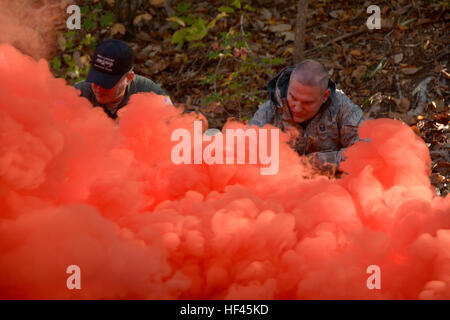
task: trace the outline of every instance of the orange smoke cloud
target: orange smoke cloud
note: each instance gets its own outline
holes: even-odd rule
[[[119,124],[108,118],[100,108],[94,108],[63,80],[53,78],[45,60],[35,61],[7,45],[0,46],[0,298],[7,299],[376,299],[450,299],[450,199],[436,196],[429,181],[430,159],[426,146],[407,125],[391,120],[368,120],[360,127],[360,136],[371,141],[357,143],[346,151],[347,159],[342,166],[347,173],[340,181],[320,177],[304,180],[305,169],[296,153],[284,143],[280,145],[280,167],[277,175],[261,176],[258,165],[174,165],[171,160],[171,133],[178,128],[190,129],[197,116],[164,104],[164,98],[153,94],[133,95],[129,105],[120,111]],[[81,290],[68,290],[66,267],[77,264],[81,271]],[[371,265],[379,266],[381,273],[381,289],[368,290],[366,269]],[[241,127],[235,123],[229,123],[228,127]]]
[[[52,54],[52,48],[55,48],[56,36],[55,30],[56,26],[65,23],[65,18],[69,16],[65,11],[67,6],[73,2],[69,0],[4,0],[0,0],[0,30],[2,30],[0,34],[0,43],[9,43],[25,53],[37,59],[42,58],[49,58]]]

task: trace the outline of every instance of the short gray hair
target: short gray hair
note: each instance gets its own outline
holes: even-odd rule
[[[295,65],[294,69],[291,74],[290,80],[294,79],[304,85],[309,86],[315,86],[319,85],[324,91],[328,88],[329,77],[327,69],[320,63],[314,60],[305,60],[300,63]]]

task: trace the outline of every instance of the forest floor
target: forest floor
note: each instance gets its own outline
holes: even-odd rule
[[[81,5],[103,4],[102,10],[109,10],[115,14],[114,24],[106,19],[88,34],[98,43],[111,36],[125,40],[133,47],[136,55],[135,72],[148,77],[161,85],[177,105],[183,105],[186,110],[201,112],[208,119],[210,127],[221,128],[230,117],[246,122],[268,96],[265,88],[269,80],[284,68],[293,64],[294,33],[297,10],[297,0],[225,1],[171,1],[170,6],[163,0],[127,1],[138,4],[134,10],[114,7],[114,0],[100,1],[77,1]],[[431,181],[439,195],[445,196],[450,189],[449,78],[449,27],[450,15],[448,1],[348,1],[317,0],[309,3],[305,41],[305,58],[318,60],[327,67],[331,77],[346,94],[363,109],[366,118],[384,117],[401,120],[410,126],[427,143],[432,159]],[[67,51],[80,67],[88,67],[93,46],[86,48],[81,45],[75,48],[67,45],[68,35],[60,36],[54,57],[65,57],[63,62],[52,69],[55,75],[65,77],[70,84],[80,79],[80,73],[67,73]],[[369,15],[366,10],[369,5],[378,5],[381,10],[381,29],[369,30],[366,25]]]

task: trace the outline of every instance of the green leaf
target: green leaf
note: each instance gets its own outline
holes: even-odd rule
[[[207,58],[210,60],[212,60],[218,57],[220,53],[220,51],[213,51],[209,53],[208,52]]]
[[[82,24],[82,25],[88,32],[96,28],[97,25],[96,22],[88,18],[86,20],[85,18]]]
[[[222,6],[218,8],[219,13],[220,12],[229,13],[233,13],[235,10],[232,8],[228,6]]]
[[[214,27],[217,21],[218,20],[224,17],[227,17],[228,16],[226,12],[223,12],[219,14],[208,24],[207,28],[210,29]]]
[[[90,10],[89,6],[82,6],[80,9],[81,14],[85,15],[86,14],[90,11]]]
[[[103,27],[112,25],[115,19],[114,20],[114,15],[113,13],[108,11],[102,17],[100,21],[100,25]]]
[[[223,101],[223,99],[220,95],[216,93],[213,93],[211,94],[206,98],[204,103],[207,104],[211,103],[212,102],[219,101]]]
[[[279,65],[283,64],[285,59],[283,58],[276,58],[272,59],[272,65],[276,66]]]
[[[206,35],[208,31],[207,27],[205,25],[205,20],[202,18],[198,18],[195,24],[193,24],[189,29],[188,27],[188,32],[186,35],[186,40],[190,42],[191,41],[198,41],[204,38]]]
[[[62,65],[62,64],[61,60],[59,56],[54,57],[50,62],[51,64],[51,68],[56,71],[59,71]]]
[[[74,48],[74,44],[72,40],[73,39],[71,39],[67,41],[65,45],[65,48],[66,50]]]
[[[237,9],[241,9],[241,4],[240,0],[233,0],[232,4],[231,5],[236,7]]]
[[[256,11],[256,9],[247,4],[244,6],[244,10],[245,9],[249,11],[252,12]]]
[[[73,39],[74,35],[75,37],[75,32],[73,31],[66,31],[68,32],[64,33],[64,37],[69,40],[69,39]]]
[[[202,42],[195,42],[197,43],[190,44],[189,46],[190,50],[191,48],[195,48],[199,47],[204,48],[206,47],[206,44]]]
[[[383,68],[384,64],[387,60],[387,58],[385,57],[383,57],[378,64],[372,64],[369,68],[369,69],[361,78],[361,80],[365,82],[371,79],[373,75]]]
[[[183,14],[187,14],[188,11],[192,4],[190,3],[186,3],[182,2],[177,5],[177,9],[176,9],[179,13]]]
[[[186,17],[180,17],[181,20],[185,22],[186,25],[190,25],[194,24],[197,20],[197,19],[194,15],[190,15]]]
[[[186,36],[188,33],[189,32],[187,28],[183,28],[175,32],[172,36],[171,43],[174,44],[178,44],[181,46],[183,45],[186,38]]]

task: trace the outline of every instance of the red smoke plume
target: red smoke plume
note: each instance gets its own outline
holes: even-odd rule
[[[36,62],[8,45],[0,45],[0,299],[283,299],[407,299],[450,298],[450,199],[436,196],[429,181],[430,157],[425,145],[408,126],[393,120],[368,120],[360,127],[360,136],[372,141],[358,143],[347,150],[348,160],[341,165],[348,174],[338,181],[322,177],[305,180],[300,158],[286,144],[280,145],[280,169],[275,176],[261,176],[257,165],[174,165],[171,160],[171,133],[178,128],[191,129],[196,116],[164,104],[164,98],[153,94],[133,95],[129,105],[121,111],[118,124],[106,116],[100,108],[94,108],[63,80],[53,78],[45,60]],[[77,264],[81,270],[81,290],[68,290],[66,267]],[[370,275],[366,271],[369,265],[378,265],[381,271],[381,289],[369,290],[366,284]]]
[[[69,16],[66,12],[66,7],[74,2],[69,0],[0,0],[0,43],[10,43],[26,54],[30,55],[37,59],[42,58],[50,58],[54,53],[56,46],[56,29],[65,24],[65,16]]]

